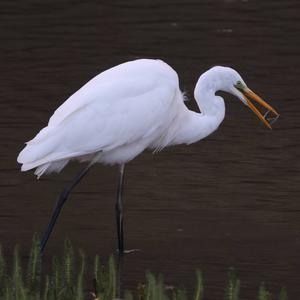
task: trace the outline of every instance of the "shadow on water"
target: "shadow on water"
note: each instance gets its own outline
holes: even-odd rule
[[[128,165],[125,192],[125,237],[127,247],[142,249],[132,255],[128,255],[123,263],[123,286],[130,289],[143,279],[145,269],[164,274],[167,282],[184,285],[189,289],[194,288],[194,272],[196,267],[202,268],[204,276],[206,300],[223,297],[227,269],[232,265],[238,270],[244,299],[254,299],[260,281],[266,281],[275,293],[282,284],[286,286],[292,299],[300,298],[300,265],[299,138],[299,82],[300,75],[299,44],[299,1],[257,1],[207,1],[142,1],[87,2],[74,0],[50,1],[27,0],[20,3],[4,0],[0,4],[1,65],[0,80],[0,148],[1,156],[0,179],[1,192],[0,241],[8,247],[18,243],[29,249],[32,234],[45,228],[56,198],[62,188],[82,166],[71,164],[59,175],[52,175],[36,181],[31,173],[20,173],[16,158],[25,141],[30,139],[44,126],[55,109],[71,94],[97,73],[121,62],[139,57],[159,57],[173,66],[180,76],[181,87],[192,99],[194,85],[200,73],[214,65],[228,65],[237,69],[250,87],[274,106],[282,115],[272,131],[263,127],[255,117],[237,101],[226,94],[226,117],[219,130],[206,139],[193,145],[172,147],[155,156],[146,152]],[[114,210],[117,176],[117,169],[98,165],[77,187],[63,211],[46,251],[46,257],[58,253],[66,236],[92,257],[99,252],[105,260],[116,248],[116,238]],[[192,109],[196,109],[193,100],[186,104]]]

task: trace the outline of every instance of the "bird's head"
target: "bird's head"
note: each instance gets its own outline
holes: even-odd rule
[[[218,66],[211,69],[215,76],[214,76],[217,80],[214,82],[218,85],[216,90],[221,90],[229,93],[235,96],[239,99],[255,113],[258,117],[267,127],[271,129],[271,125],[276,121],[279,116],[278,112],[261,98],[248,88],[246,84],[238,72],[231,68],[227,67],[220,67]],[[256,102],[267,110],[266,114],[262,114],[256,107],[252,102]]]

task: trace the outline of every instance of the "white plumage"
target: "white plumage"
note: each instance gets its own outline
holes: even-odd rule
[[[105,71],[96,76],[71,96],[58,108],[50,119],[48,125],[39,132],[33,140],[29,141],[18,157],[18,162],[22,164],[22,171],[36,168],[35,174],[39,177],[45,173],[58,172],[72,159],[83,161],[101,162],[107,164],[122,164],[131,160],[147,148],[159,150],[167,146],[182,143],[193,143],[205,137],[217,129],[224,117],[225,111],[224,100],[220,97],[214,95],[216,91],[221,90],[229,92],[235,95],[246,104],[249,105],[242,89],[237,87],[237,81],[246,91],[246,85],[238,73],[232,69],[223,67],[214,67],[200,77],[195,90],[195,98],[201,111],[198,113],[188,110],[184,103],[184,97],[179,87],[178,75],[170,66],[160,60],[141,59],[122,64]]]

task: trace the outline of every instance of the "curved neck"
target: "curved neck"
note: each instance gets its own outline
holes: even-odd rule
[[[225,111],[225,106],[223,98],[214,94],[221,89],[220,85],[218,80],[212,80],[211,76],[205,76],[206,74],[205,72],[199,79],[196,85],[194,92],[194,96],[200,110],[202,114],[213,117],[220,123],[224,119]]]
[[[183,143],[190,144],[202,139],[209,135],[217,129],[224,118],[225,114],[225,106],[223,98],[215,95],[216,91],[218,91],[219,87],[209,80],[203,80],[202,75],[197,83],[194,93],[195,99],[199,107],[200,113],[197,113],[193,111],[186,109],[180,128],[176,136],[175,141],[176,144],[181,144]]]

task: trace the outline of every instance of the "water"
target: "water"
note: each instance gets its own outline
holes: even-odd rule
[[[194,283],[194,269],[199,266],[204,272],[207,300],[223,297],[226,273],[230,265],[236,268],[242,281],[242,299],[254,299],[259,283],[264,280],[276,293],[285,284],[293,299],[300,298],[300,231],[299,172],[299,79],[300,75],[299,44],[299,14],[300,4],[296,1],[195,1],[115,1],[111,3],[103,1],[24,1],[20,3],[4,0],[0,4],[1,63],[0,142],[1,159],[0,182],[1,187],[0,240],[8,250],[17,242],[27,251],[33,232],[44,231],[57,195],[64,185],[81,166],[72,163],[59,175],[53,175],[36,181],[32,173],[20,173],[15,159],[24,142],[32,138],[46,123],[56,107],[88,80],[101,71],[116,64],[139,57],[159,57],[174,67],[180,75],[182,88],[192,98],[194,85],[199,75],[213,65],[228,65],[237,69],[251,88],[265,99],[282,114],[271,132],[251,112],[231,96],[222,94],[226,99],[226,118],[218,131],[205,140],[193,145],[172,147],[157,155],[145,153],[129,164],[126,170],[125,204],[126,208],[125,225],[126,247],[142,249],[127,256],[124,263],[123,281],[125,287],[132,288],[143,278],[145,269],[164,273],[168,283],[184,285],[190,290]],[[116,168],[96,166],[76,189],[66,206],[48,245],[46,256],[59,252],[66,235],[72,239],[76,247],[82,247],[91,257],[98,252],[104,261],[116,247],[114,208],[117,176]],[[188,106],[195,110],[194,101],[189,101]]]

